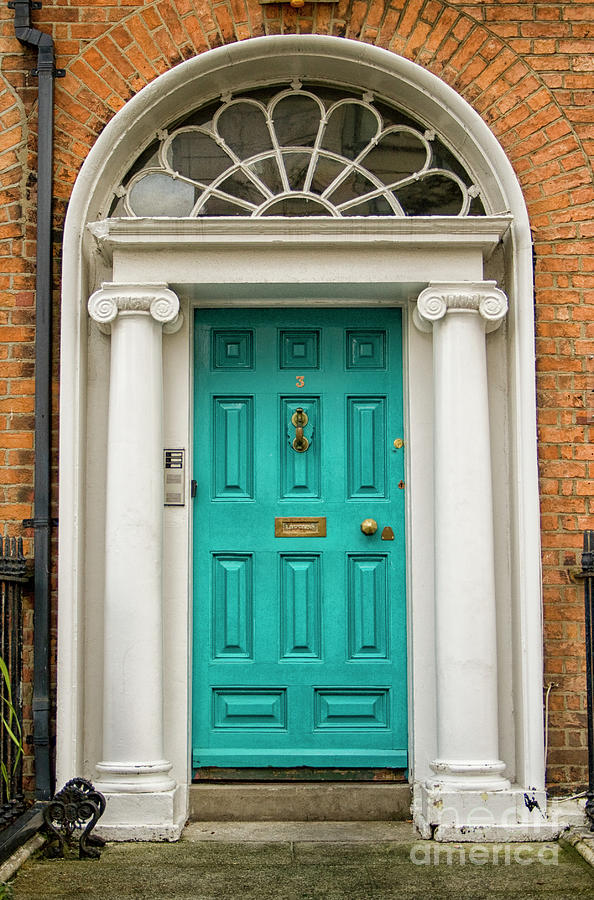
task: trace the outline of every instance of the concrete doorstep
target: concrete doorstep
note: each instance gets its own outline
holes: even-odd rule
[[[193,784],[190,789],[189,821],[284,821],[293,822],[352,821],[390,822],[410,820],[411,789],[408,783],[355,783],[349,782],[329,783],[311,782],[313,783]]]
[[[297,843],[301,842],[330,843],[349,843],[368,844],[392,842],[411,843],[420,837],[411,822],[326,822],[227,822],[213,821],[188,823],[181,840],[192,842],[243,843]]]

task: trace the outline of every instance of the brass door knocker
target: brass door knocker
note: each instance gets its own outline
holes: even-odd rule
[[[305,452],[309,447],[310,443],[304,434],[304,428],[307,424],[309,420],[308,416],[301,407],[298,407],[292,417],[291,421],[296,430],[294,439],[292,443],[293,449],[298,452]]]

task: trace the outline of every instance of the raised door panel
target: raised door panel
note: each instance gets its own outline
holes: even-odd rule
[[[348,498],[385,498],[387,489],[386,468],[386,397],[347,397],[347,416],[346,421],[348,461]]]
[[[247,500],[253,499],[254,483],[253,408],[254,402],[252,397],[213,397],[213,436],[212,449],[213,471],[213,499],[226,500],[234,499]]]
[[[253,571],[252,556],[247,554],[226,554],[214,553],[213,558],[212,581],[212,659],[231,659],[240,660],[251,659],[253,655]]]
[[[388,608],[389,594],[387,581],[388,569],[388,560],[386,555],[357,554],[348,556],[348,656],[350,660],[387,659],[389,655],[389,612]]]
[[[280,619],[281,625],[280,648],[280,658],[286,660],[320,659],[322,648],[322,604],[321,559],[320,555],[298,554],[280,554]]]
[[[321,472],[319,447],[316,443],[316,427],[320,417],[320,397],[291,397],[281,397],[280,404],[280,476],[281,482],[280,499],[321,499]],[[298,409],[302,409],[308,420],[303,429],[304,436],[308,442],[308,449],[304,452],[298,452],[293,448],[296,435],[296,427],[292,421]]]

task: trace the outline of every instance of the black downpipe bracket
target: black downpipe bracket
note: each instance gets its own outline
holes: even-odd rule
[[[14,10],[15,37],[22,43],[37,50],[37,68],[31,73],[38,78],[37,227],[36,244],[35,399],[34,520],[25,520],[24,526],[34,527],[34,667],[33,690],[33,741],[35,760],[36,796],[38,800],[50,799],[53,788],[53,778],[50,760],[50,620],[51,520],[50,513],[51,491],[51,388],[52,310],[52,227],[53,157],[53,86],[55,75],[62,75],[55,68],[54,44],[52,36],[31,26],[31,10],[40,8],[42,4],[31,0],[12,0],[8,6]]]

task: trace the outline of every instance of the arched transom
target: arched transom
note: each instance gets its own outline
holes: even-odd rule
[[[228,95],[197,110],[158,132],[153,142],[135,162],[117,189],[110,215],[127,217],[280,216],[376,216],[485,215],[478,188],[467,170],[439,137],[404,113],[367,93],[357,95],[345,90],[293,81],[289,87],[262,88],[235,96]]]

